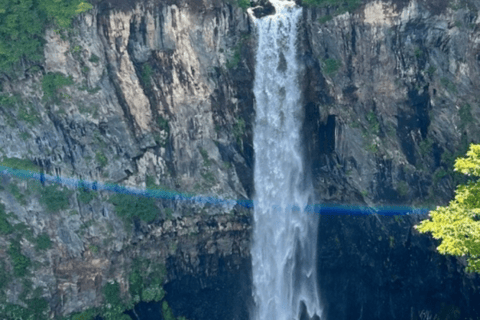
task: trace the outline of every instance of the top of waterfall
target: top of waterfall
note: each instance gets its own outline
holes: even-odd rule
[[[280,13],[286,9],[294,8],[296,5],[295,1],[291,0],[267,0],[263,2],[263,4],[255,7],[251,7],[246,11],[251,17],[254,21],[260,19],[264,18],[265,16],[276,15]]]

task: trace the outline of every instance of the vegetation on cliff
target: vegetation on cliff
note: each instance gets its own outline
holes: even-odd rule
[[[434,238],[441,239],[441,243],[437,249],[442,254],[448,254],[458,256],[466,256],[468,262],[467,271],[480,273],[480,183],[477,178],[480,177],[480,145],[472,144],[466,158],[458,158],[455,163],[455,171],[459,171],[465,175],[474,177],[474,180],[458,186],[456,190],[455,198],[445,207],[439,207],[435,210],[430,212],[431,220],[424,220],[416,227],[421,233],[431,232]]]
[[[42,59],[43,55],[43,46],[44,42],[43,35],[47,25],[54,23],[61,28],[66,28],[70,27],[73,17],[92,8],[91,4],[78,0],[0,0],[0,71],[11,71],[13,65],[19,62],[23,58],[33,61],[38,61]]]
[[[302,0],[302,4],[309,6],[314,6],[324,8],[338,8],[336,14],[340,14],[349,11],[353,11],[361,4],[361,0]]]

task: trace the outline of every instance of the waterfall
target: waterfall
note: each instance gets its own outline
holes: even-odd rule
[[[255,22],[258,36],[254,90],[256,102],[256,119],[254,133],[255,167],[254,174],[256,195],[255,200],[253,244],[251,249],[255,308],[251,318],[255,320],[289,320],[300,319],[300,314],[308,314],[310,318],[321,315],[316,278],[316,263],[317,216],[303,211],[312,197],[312,188],[306,177],[301,147],[302,143],[300,131],[303,119],[298,80],[299,73],[295,47],[298,21],[302,11],[292,1],[270,0],[276,10],[275,14],[258,19],[252,18]]]

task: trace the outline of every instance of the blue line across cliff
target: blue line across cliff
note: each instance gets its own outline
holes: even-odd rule
[[[252,200],[244,200],[224,199],[216,197],[195,195],[190,193],[182,193],[173,191],[153,189],[140,189],[122,186],[117,184],[102,183],[95,181],[87,181],[79,179],[67,178],[29,171],[28,170],[14,169],[0,165],[0,175],[8,175],[23,179],[35,179],[43,183],[47,182],[54,183],[74,188],[83,188],[95,191],[106,191],[154,198],[176,200],[189,201],[197,203],[216,205],[226,205],[230,206],[237,205],[247,208],[253,208],[256,202]],[[424,214],[429,212],[433,208],[417,208],[405,206],[380,206],[376,207],[345,205],[314,204],[306,206],[303,211],[308,214],[335,215],[349,215],[358,216],[374,214],[389,216],[416,214]],[[285,209],[294,210],[301,210],[298,206],[293,205]],[[272,206],[273,209],[280,210],[280,206]]]

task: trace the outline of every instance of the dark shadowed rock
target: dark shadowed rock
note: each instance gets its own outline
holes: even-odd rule
[[[262,4],[252,9],[256,18],[261,18],[268,15],[272,15],[275,14],[276,11],[274,6],[268,1],[262,1],[261,0]]]

